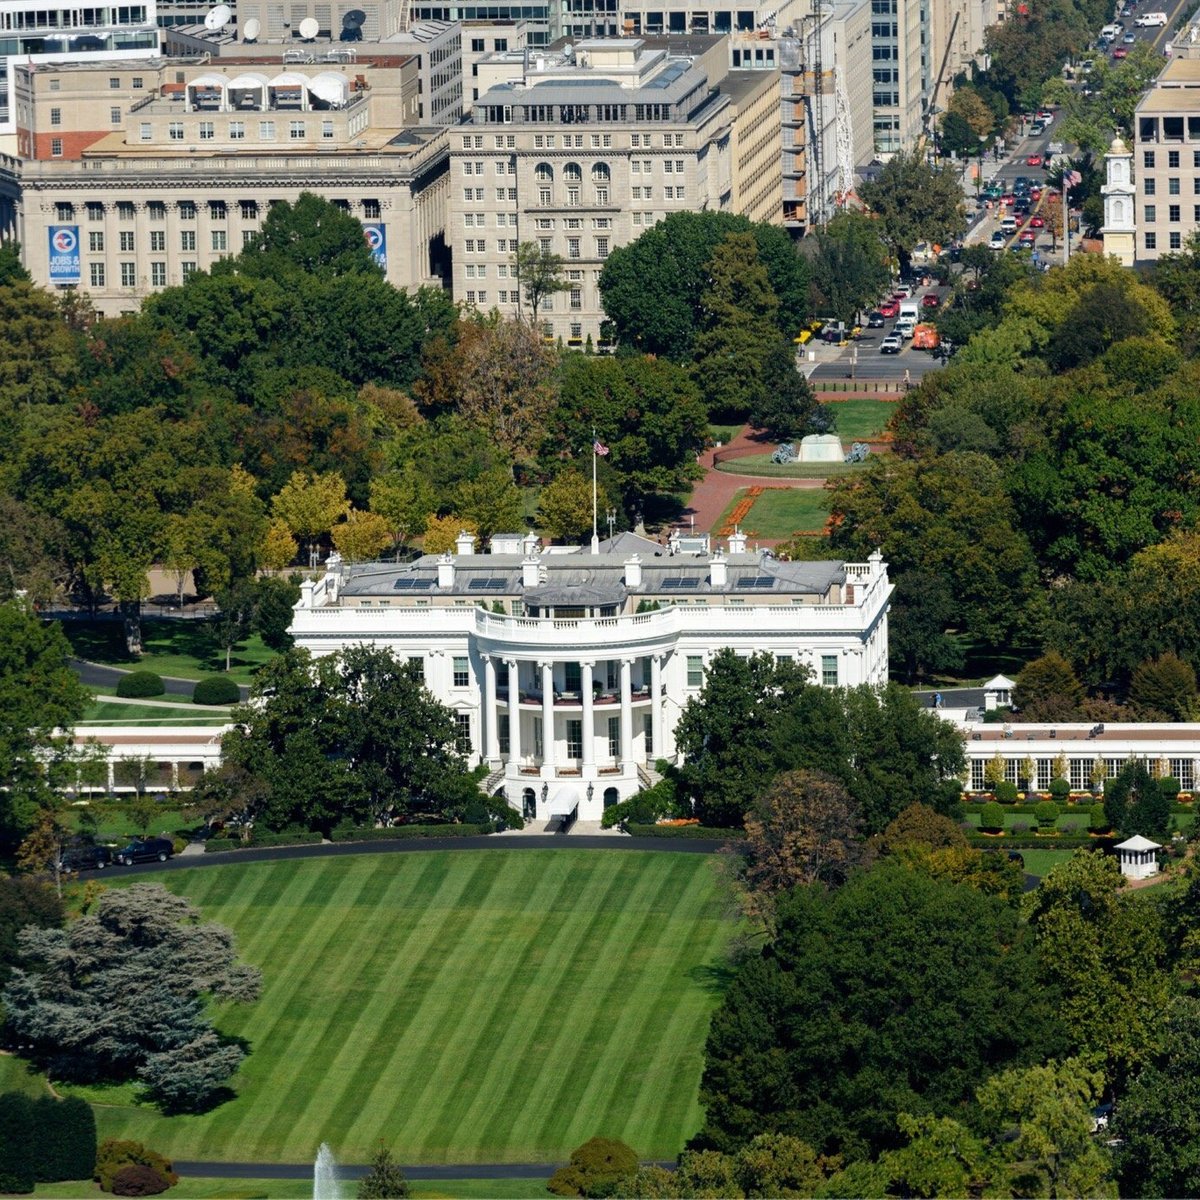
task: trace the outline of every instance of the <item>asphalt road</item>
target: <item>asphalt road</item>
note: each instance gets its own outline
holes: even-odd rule
[[[86,684],[93,687],[115,688],[123,676],[129,673],[125,670],[73,658],[69,661],[72,671]],[[196,681],[162,676],[166,695],[191,698]],[[248,699],[250,691],[247,685],[238,685],[242,700]]]
[[[496,1164],[443,1165],[403,1165],[401,1169],[407,1178],[414,1180],[489,1179],[527,1179],[544,1181],[564,1163],[527,1164],[502,1163]],[[198,1162],[174,1160],[173,1167],[180,1175],[202,1178],[301,1179],[312,1178],[313,1164]],[[370,1170],[370,1166],[337,1164],[338,1176],[344,1180],[358,1180]],[[675,1161],[660,1161],[650,1164],[674,1169]]]
[[[730,843],[722,839],[648,838],[612,835],[523,834],[519,835],[488,835],[438,839],[422,838],[264,848],[179,856],[162,863],[154,862],[129,866],[112,865],[103,869],[101,875],[145,875],[153,873],[246,863],[285,861],[384,853],[411,853],[445,849],[522,850],[569,849],[666,852],[700,854],[714,853]]]

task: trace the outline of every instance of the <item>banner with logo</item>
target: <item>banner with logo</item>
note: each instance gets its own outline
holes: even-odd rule
[[[49,249],[49,283],[54,284],[79,284],[81,277],[81,270],[78,225],[52,225],[48,229]]]
[[[386,226],[381,223],[365,223],[364,228],[364,234],[367,244],[371,251],[374,260],[385,273],[387,269],[387,255]]]

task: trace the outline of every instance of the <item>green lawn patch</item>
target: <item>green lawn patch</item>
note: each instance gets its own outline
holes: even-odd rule
[[[708,436],[714,444],[718,443],[726,445],[739,435],[744,427],[744,424],[710,424],[708,428]]]
[[[219,1007],[214,1014],[221,1031],[247,1039],[253,1050],[235,1082],[237,1097],[207,1115],[168,1117],[138,1107],[96,1108],[101,1136],[134,1137],[177,1159],[306,1162],[324,1140],[343,1162],[366,1162],[381,1139],[402,1163],[560,1161],[598,1130],[627,1141],[645,1158],[673,1158],[702,1121],[697,1092],[708,1020],[725,978],[726,950],[736,927],[709,856],[564,850],[450,851],[241,865],[162,874],[139,872],[191,897],[208,917],[233,928],[241,956],[264,971],[263,998],[253,1007]]]
[[[5,1053],[0,1055],[0,1092],[9,1091],[19,1091],[31,1096],[45,1095],[49,1091],[44,1074],[32,1069],[27,1062]]]
[[[751,539],[755,537],[782,539],[790,537],[797,531],[822,531],[829,513],[829,494],[823,489],[778,488],[765,490],[755,500],[752,508],[741,522],[741,526]],[[716,529],[723,526],[729,514],[746,496],[746,489],[739,489],[717,523]]]
[[[102,843],[119,843],[123,845],[139,834],[122,811],[119,803],[96,802],[90,807],[98,819],[97,840]],[[177,830],[186,828],[188,824],[175,804],[163,802],[156,813],[149,832],[155,836],[164,831],[170,834]],[[73,806],[66,810],[67,823],[74,829],[79,829],[83,810],[82,806]],[[106,872],[87,872],[86,878],[105,876]],[[155,795],[155,789],[149,788],[150,793]]]
[[[82,659],[127,669],[142,668],[166,676],[193,680],[224,669],[224,655],[216,650],[209,639],[209,621],[162,618],[147,618],[142,621],[143,654],[135,659],[126,650],[121,622],[108,621],[63,621],[62,627],[76,655]],[[241,683],[249,683],[257,669],[274,655],[255,633],[240,643],[232,655],[230,677]]]
[[[730,474],[760,476],[766,478],[810,478],[819,479],[843,476],[863,471],[867,464],[838,462],[781,464],[770,461],[773,452],[749,455],[725,460],[717,464],[716,469]]]
[[[165,1195],[172,1200],[308,1200],[312,1196],[313,1184],[311,1179],[185,1178]],[[545,1182],[540,1180],[480,1179],[429,1181],[409,1180],[410,1194],[420,1200],[542,1200],[546,1195]],[[100,1190],[99,1185],[88,1181],[38,1185],[32,1195],[39,1200],[111,1200],[111,1195]],[[355,1194],[356,1183],[345,1182],[343,1194],[349,1197]]]
[[[861,398],[830,403],[828,407],[836,421],[836,431],[846,446],[856,440],[870,440],[884,433],[888,422],[896,410],[896,401]]]
[[[1047,849],[1020,850],[1025,866],[1026,873],[1043,878],[1057,865],[1068,860],[1075,851]]]

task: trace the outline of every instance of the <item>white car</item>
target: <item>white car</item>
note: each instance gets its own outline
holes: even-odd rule
[[[903,348],[903,338],[897,333],[894,332],[889,334],[881,341],[880,348],[880,354],[899,354]]]
[[[992,250],[1002,250],[1006,244],[1006,239],[1003,233],[997,231],[992,234],[989,245]]]

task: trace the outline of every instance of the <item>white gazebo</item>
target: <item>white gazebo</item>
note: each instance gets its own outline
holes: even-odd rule
[[[985,710],[994,710],[998,708],[1011,706],[1012,700],[1012,692],[1015,687],[1015,682],[1002,675],[997,675],[983,685]]]
[[[1157,852],[1162,846],[1139,835],[1135,835],[1114,847],[1118,853],[1122,875],[1131,879],[1144,879],[1158,874]]]

